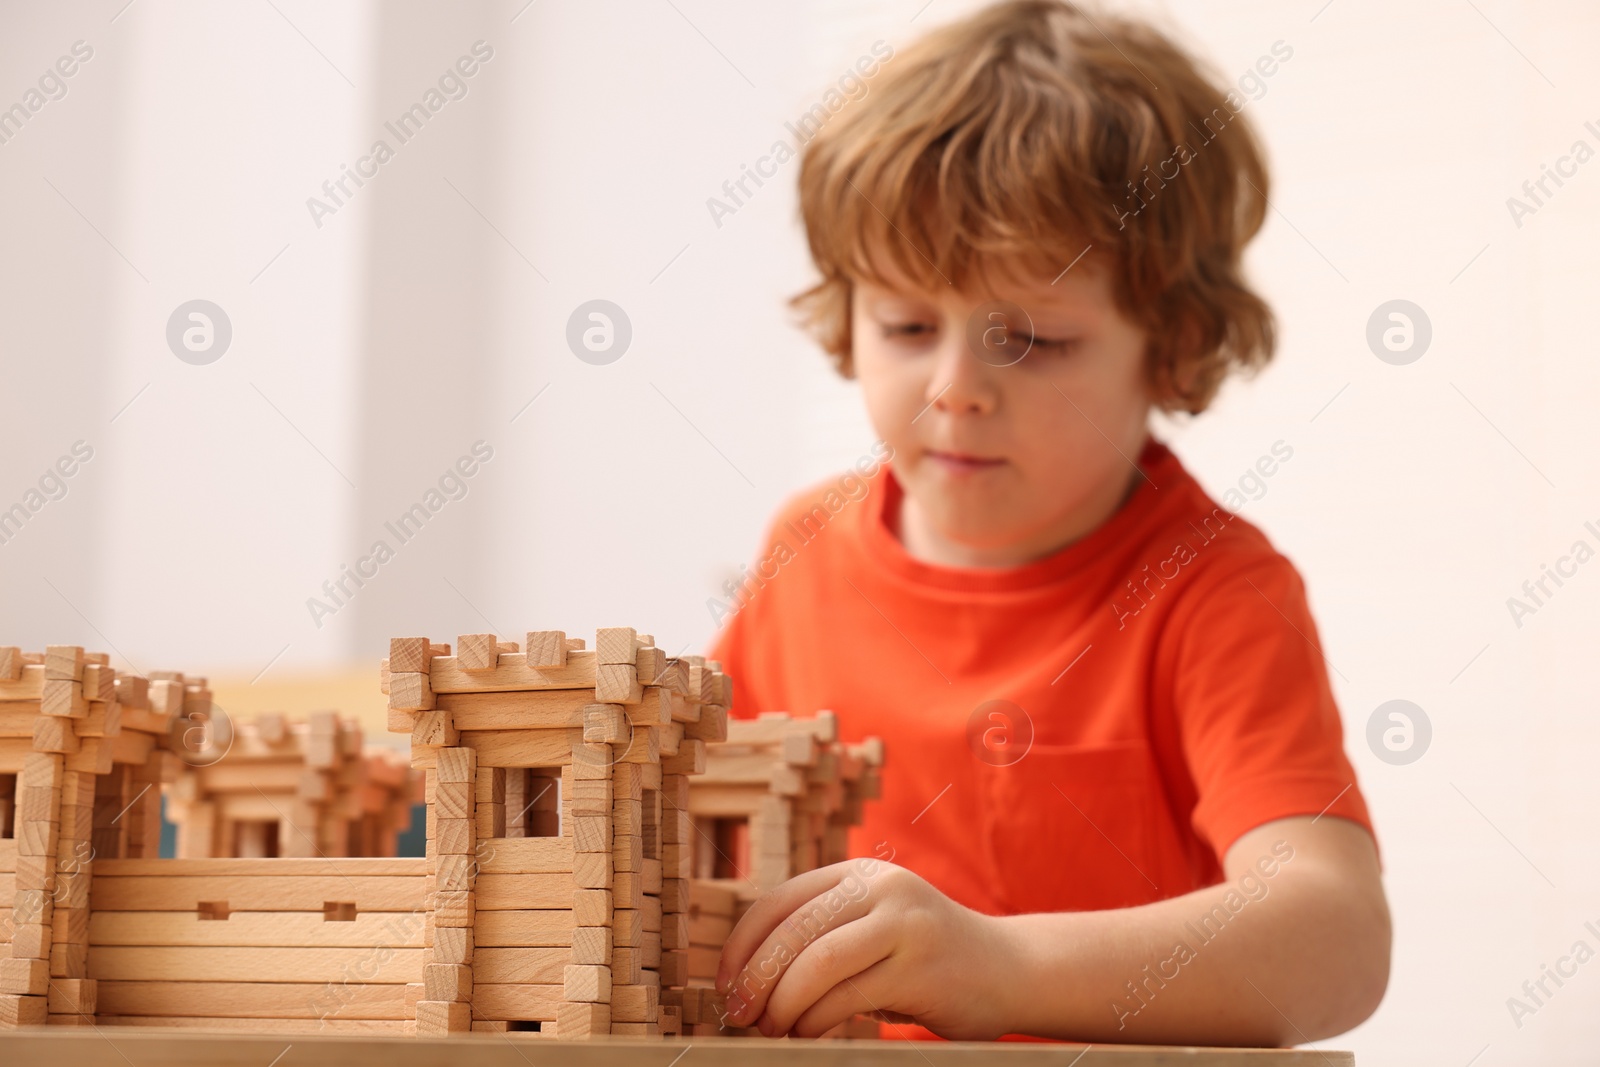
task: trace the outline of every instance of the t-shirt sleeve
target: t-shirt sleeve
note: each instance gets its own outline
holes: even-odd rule
[[[769,631],[780,624],[772,620],[776,589],[752,590],[747,586],[747,595],[717,598],[720,628],[706,657],[718,661],[733,681],[733,702],[728,713],[735,718],[753,718],[763,711],[787,707],[771,689],[777,665],[774,661],[775,650],[780,645]],[[792,507],[792,503],[779,510],[763,531],[760,544],[762,556],[770,556],[779,524]]]
[[[751,606],[726,617],[706,658],[718,661],[732,679],[733,701],[728,713],[735,718],[752,718],[760,709],[753,678],[754,666],[750,648],[753,636],[750,631],[753,622]]]
[[[1192,587],[1189,604],[1173,618],[1172,667],[1173,706],[1184,754],[1199,797],[1191,818],[1196,833],[1213,847],[1219,862],[1242,833],[1276,819],[1301,815],[1343,817],[1373,832],[1368,810],[1343,745],[1343,726],[1329,683],[1326,662],[1300,577],[1286,558],[1275,556],[1240,567],[1221,568]]]

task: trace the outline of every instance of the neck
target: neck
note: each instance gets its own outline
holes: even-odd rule
[[[902,494],[897,514],[890,517],[894,524],[894,532],[909,555],[920,562],[956,568],[998,569],[1023,565],[1049,556],[1086,536],[1109,520],[1131,497],[1143,479],[1140,470],[1129,468],[1125,476],[1114,479],[1081,506],[1040,530],[1000,544],[974,544],[949,538],[932,523],[910,494]]]

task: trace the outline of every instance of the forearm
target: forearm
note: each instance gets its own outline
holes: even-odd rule
[[[1011,1032],[1090,1041],[1274,1046],[1299,1043],[1342,1033],[1372,1012],[1387,982],[1389,919],[1381,895],[1352,891],[1342,871],[1302,854],[1279,866],[1273,877],[1255,877],[1241,889],[1240,878],[1154,904],[1110,911],[1016,916],[991,920],[1006,978],[996,991],[997,1007]]]

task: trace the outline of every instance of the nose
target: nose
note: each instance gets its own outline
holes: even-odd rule
[[[935,355],[924,401],[944,414],[992,414],[998,405],[999,389],[993,377],[997,370],[972,353],[965,320],[958,320],[942,333]]]

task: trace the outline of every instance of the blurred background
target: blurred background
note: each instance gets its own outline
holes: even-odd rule
[[[753,553],[762,526],[782,497],[867,455],[873,439],[854,391],[791,324],[783,301],[810,281],[789,163],[735,206],[726,193],[856,61],[980,5],[952,0],[818,0],[752,6],[721,0],[548,0],[439,4],[285,1],[4,3],[0,13],[0,445],[0,639],[29,649],[70,642],[109,652],[118,670],[208,673],[224,709],[343,707],[383,735],[376,667],[391,635],[637,626],[670,651],[705,651],[716,629],[708,601]],[[1595,712],[1600,484],[1593,298],[1600,281],[1600,9],[1578,0],[1281,0],[1112,4],[1168,26],[1240,89],[1274,164],[1273,213],[1248,262],[1284,327],[1279,359],[1255,381],[1232,383],[1210,415],[1157,428],[1215,496],[1229,489],[1306,577],[1345,717],[1347,743],[1377,821],[1396,926],[1394,979],[1377,1015],[1334,1042],[1366,1064],[1592,1064],[1600,1033],[1600,963],[1583,965],[1530,1015],[1507,1003],[1581,941],[1600,950],[1600,729]],[[612,348],[598,356],[567,340],[594,300],[611,302]],[[1281,441],[1294,453],[1269,479],[1250,472]]]

